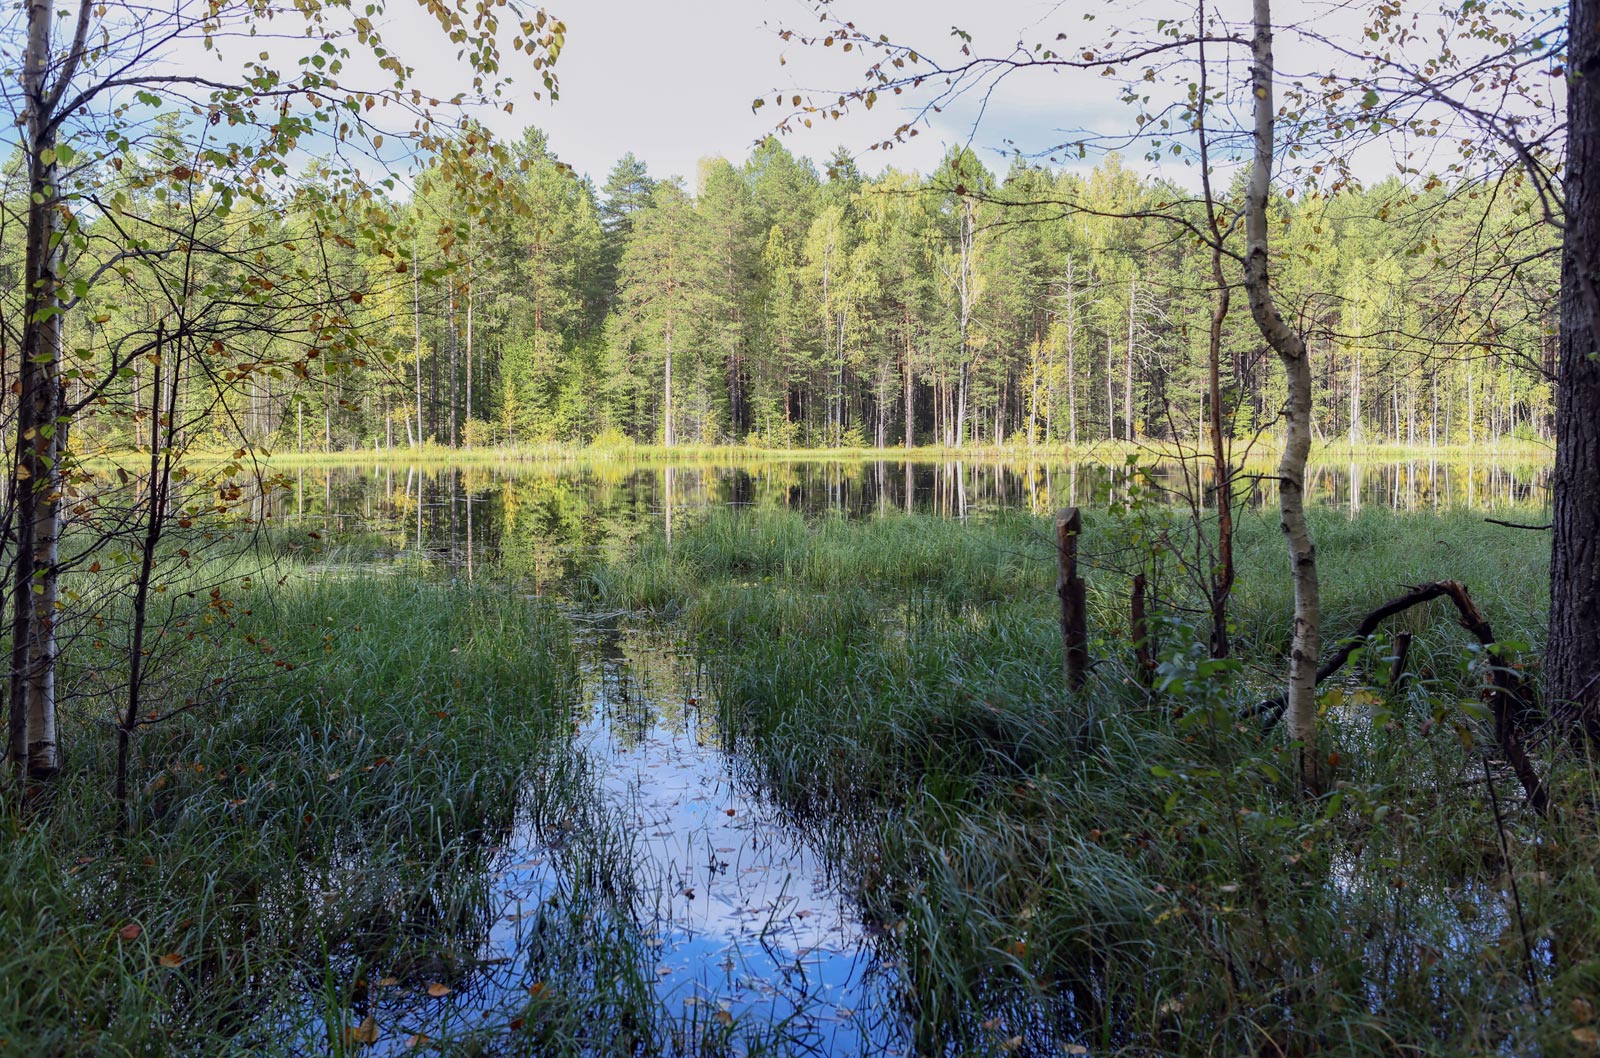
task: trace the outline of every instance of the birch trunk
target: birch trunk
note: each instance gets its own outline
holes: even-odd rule
[[[1261,335],[1279,356],[1285,373],[1288,393],[1285,407],[1286,437],[1278,471],[1281,526],[1288,546],[1294,594],[1294,610],[1285,717],[1288,738],[1298,745],[1302,783],[1314,790],[1320,785],[1320,769],[1315,755],[1316,711],[1315,681],[1320,649],[1320,603],[1315,551],[1304,513],[1304,478],[1311,442],[1311,377],[1305,341],[1282,317],[1274,301],[1269,276],[1267,206],[1274,164],[1274,78],[1270,0],[1253,0],[1252,74],[1254,105],[1254,158],[1247,190],[1246,213],[1247,252],[1244,269],[1244,284],[1252,313]]]
[[[1134,440],[1134,403],[1133,390],[1136,329],[1136,310],[1137,280],[1130,280],[1129,326],[1124,379],[1124,421],[1125,439],[1130,442]]]
[[[55,112],[83,54],[91,7],[85,0],[79,5],[74,36],[61,57],[53,54],[51,31],[56,18],[53,0],[30,0],[26,5],[27,36],[22,61],[21,87],[25,109],[22,133],[30,184],[23,282],[24,305],[18,375],[17,430],[14,454],[16,554],[13,595],[13,638],[7,751],[16,772],[32,785],[49,781],[60,771],[56,724],[56,642],[54,620],[58,590],[60,503],[63,491],[59,457],[64,447],[66,428],[60,421],[64,396],[59,371],[61,343],[58,289],[59,243]],[[46,84],[52,67],[56,73],[55,85]]]

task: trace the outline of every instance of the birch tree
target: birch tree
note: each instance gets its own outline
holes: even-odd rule
[[[1261,335],[1279,356],[1285,375],[1287,394],[1284,410],[1286,437],[1278,468],[1280,523],[1288,547],[1294,599],[1285,719],[1286,732],[1291,742],[1297,744],[1302,782],[1314,788],[1319,784],[1315,745],[1317,709],[1315,688],[1321,645],[1321,616],[1316,554],[1304,512],[1305,470],[1311,446],[1312,383],[1309,357],[1303,336],[1285,321],[1274,299],[1269,265],[1268,201],[1273,173],[1275,124],[1273,40],[1270,0],[1253,0],[1251,55],[1254,128],[1254,151],[1247,192],[1245,218],[1247,244],[1243,280],[1251,311]]]

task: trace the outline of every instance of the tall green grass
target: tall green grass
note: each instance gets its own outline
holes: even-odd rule
[[[0,1054],[211,1054],[250,1044],[282,1046],[290,1026],[263,1016],[310,1017],[304,996],[353,990],[362,978],[391,974],[413,987],[467,974],[494,912],[485,872],[499,844],[520,819],[573,811],[585,790],[565,751],[574,666],[563,623],[548,609],[507,594],[420,581],[296,577],[272,593],[248,593],[239,603],[236,634],[199,643],[181,662],[206,671],[242,674],[223,698],[145,730],[137,741],[132,829],[119,838],[110,798],[113,739],[99,706],[72,709],[71,753],[52,807],[25,819],[8,815],[0,842]],[[338,1046],[346,1025],[325,1025],[324,1037]]]
[[[1419,638],[1413,679],[1390,691],[1378,641],[1328,711],[1324,746],[1337,782],[1327,798],[1302,800],[1281,743],[1240,719],[1240,709],[1276,685],[1289,632],[1281,539],[1264,517],[1243,523],[1235,638],[1240,663],[1208,660],[1191,609],[1197,602],[1169,552],[1155,618],[1162,660],[1149,690],[1136,677],[1127,636],[1127,574],[1152,539],[1173,547],[1172,524],[1097,514],[1084,526],[1097,661],[1084,694],[1063,691],[1051,538],[1043,522],[1018,517],[963,523],[905,516],[858,522],[749,512],[712,514],[587,582],[597,602],[681,610],[711,664],[727,729],[745,766],[797,814],[836,836],[838,856],[903,979],[903,1010],[921,1053],[1058,1053],[1063,1045],[1101,1053],[1432,1054],[1558,1052],[1585,1038],[1585,997],[1600,973],[1600,930],[1592,916],[1596,868],[1592,774],[1553,752],[1544,757],[1566,806],[1562,822],[1546,828],[1517,809],[1516,788],[1489,762],[1506,828],[1507,861],[1483,773],[1488,734],[1474,699],[1484,670],[1450,613],[1435,610],[1408,618]],[[1543,540],[1470,517],[1316,514],[1329,642],[1407,584],[1449,577],[1466,581],[1501,636],[1537,646],[1545,605]]]

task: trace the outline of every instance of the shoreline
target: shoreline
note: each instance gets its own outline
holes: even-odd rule
[[[1075,463],[1122,465],[1132,456],[1141,462],[1209,464],[1210,454],[1187,446],[1161,442],[1104,441],[1092,445],[941,446],[866,448],[763,448],[744,445],[635,445],[596,447],[567,445],[465,448],[434,446],[301,452],[255,449],[241,457],[233,450],[193,448],[182,456],[187,461],[223,463],[233,459],[274,468],[318,466],[388,465],[633,464],[639,465],[799,463],[954,462],[1069,465]],[[1552,464],[1554,446],[1518,440],[1480,444],[1425,447],[1320,443],[1312,446],[1311,463],[1322,465],[1340,461],[1363,463],[1443,462],[1453,464],[1488,461],[1528,466]],[[1280,450],[1263,444],[1249,446],[1242,442],[1232,455],[1237,468],[1259,468],[1275,466]],[[117,465],[148,460],[148,451],[120,449],[78,453],[80,463]]]

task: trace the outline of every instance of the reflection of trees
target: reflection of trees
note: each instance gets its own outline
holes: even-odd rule
[[[418,558],[465,570],[470,562],[531,582],[536,591],[578,573],[595,559],[616,561],[628,554],[640,534],[662,526],[667,489],[665,468],[617,461],[588,463],[567,461],[453,468],[334,467],[296,473],[289,488],[266,495],[256,509],[256,516],[349,539],[357,532],[396,557]],[[1053,466],[1039,463],[746,460],[735,465],[675,463],[672,472],[672,506],[679,514],[728,504],[863,516],[913,509],[955,517],[988,510],[1013,509],[1042,514],[1061,506],[1099,503],[1121,495],[1130,483],[1130,468],[1093,463]],[[1315,465],[1308,474],[1307,498],[1313,503],[1355,510],[1368,506],[1410,511],[1457,507],[1503,508],[1543,503],[1549,468],[1488,462],[1474,465],[1415,460],[1395,463],[1344,463]],[[1184,494],[1182,466],[1158,463],[1145,468],[1156,494]],[[1269,507],[1277,501],[1272,474],[1246,475],[1248,507]]]

